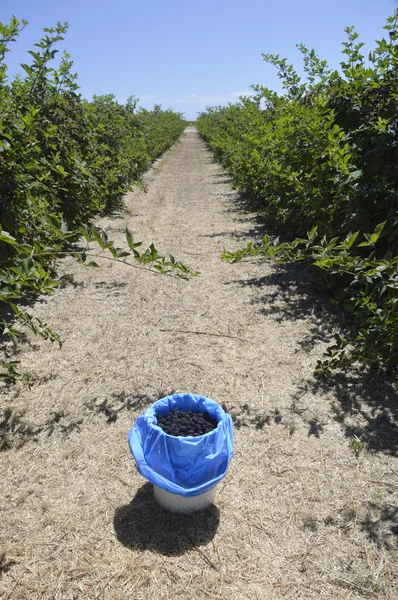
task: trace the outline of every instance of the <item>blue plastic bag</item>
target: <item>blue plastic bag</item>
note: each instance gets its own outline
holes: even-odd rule
[[[232,457],[234,448],[232,422],[230,415],[226,414],[219,404],[212,400],[200,395],[181,393],[168,396],[157,401],[140,416],[128,434],[129,445],[136,462],[138,471],[149,481],[166,491],[186,497],[193,497],[207,492],[219,482],[224,476]],[[166,415],[175,408],[200,412],[206,412],[215,417],[218,423],[216,429],[204,435],[197,437],[172,436],[165,433],[157,424],[157,415]]]

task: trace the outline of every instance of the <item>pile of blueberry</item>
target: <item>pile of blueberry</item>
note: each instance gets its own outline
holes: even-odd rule
[[[197,437],[210,432],[217,427],[217,420],[211,416],[206,412],[202,412],[185,411],[175,408],[165,416],[159,415],[158,414],[157,421],[158,426],[162,428],[164,432],[172,436]]]

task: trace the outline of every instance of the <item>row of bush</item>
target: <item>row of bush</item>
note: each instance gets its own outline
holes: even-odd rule
[[[98,212],[120,208],[124,193],[137,181],[153,160],[179,138],[185,126],[182,116],[169,110],[162,111],[158,105],[151,111],[140,109],[136,112],[136,101],[132,96],[125,105],[119,104],[113,95],[96,96],[89,102],[78,93],[77,75],[72,73],[72,62],[68,54],[64,54],[59,65],[55,67],[56,44],[62,40],[67,27],[58,23],[55,28],[45,30],[46,34],[33,51],[31,64],[22,64],[26,77],[15,77],[11,82],[7,81],[5,58],[8,42],[15,40],[21,26],[14,18],[9,25],[0,25],[0,222],[7,231],[19,239],[45,235],[42,225],[42,218],[49,214],[61,216],[71,227],[83,223]]]
[[[247,193],[265,220],[269,234],[260,246],[249,245],[238,253],[225,253],[224,259],[237,261],[247,255],[264,254],[275,256],[281,261],[309,259],[322,275],[321,280],[341,308],[347,332],[344,340],[336,336],[336,344],[329,349],[329,359],[317,365],[326,374],[331,366],[340,366],[357,360],[368,363],[395,377],[398,370],[398,61],[398,10],[386,22],[387,39],[380,40],[366,58],[362,52],[363,47],[354,28],[347,28],[340,70],[333,70],[311,50],[301,44],[297,46],[304,56],[305,82],[288,62],[277,55],[264,55],[265,60],[275,65],[283,84],[284,94],[278,94],[259,85],[253,87],[255,94],[233,105],[208,109],[200,115],[197,124],[200,133],[218,159],[231,174],[236,187]],[[283,236],[281,244],[276,236]]]
[[[179,138],[186,125],[181,115],[157,106],[151,111],[137,108],[137,100],[131,96],[125,105],[118,103],[113,95],[95,96],[90,102],[79,95],[77,77],[73,72],[70,56],[65,52],[59,60],[56,46],[63,40],[68,24],[57,23],[56,27],[44,30],[44,36],[30,53],[30,63],[21,65],[24,75],[8,79],[6,59],[10,44],[27,24],[13,17],[8,24],[0,24],[0,336],[16,342],[18,331],[11,323],[15,316],[36,332],[51,339],[57,339],[48,328],[34,320],[18,307],[18,303],[32,299],[40,293],[50,291],[58,284],[54,272],[54,261],[61,251],[65,252],[67,242],[79,236],[92,216],[121,208],[124,194],[133,186],[142,183],[141,177],[153,161]],[[130,253],[137,260],[154,263],[159,271],[178,270],[183,277],[188,273],[177,261],[165,261],[152,246],[143,256],[129,233],[127,252],[117,249],[100,234],[86,231],[86,239],[100,243],[100,250],[110,250],[114,258],[123,258]],[[7,356],[1,365],[9,375],[13,361]]]

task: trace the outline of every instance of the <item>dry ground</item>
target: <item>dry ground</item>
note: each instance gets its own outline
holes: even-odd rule
[[[9,434],[0,457],[0,597],[14,599],[138,599],[319,600],[396,599],[398,595],[397,565],[398,487],[396,399],[390,389],[364,376],[339,377],[329,387],[318,385],[311,374],[330,337],[330,318],[325,301],[314,293],[304,267],[276,268],[266,262],[253,261],[231,266],[218,260],[223,248],[235,249],[257,235],[254,217],[241,209],[227,178],[192,128],[147,174],[148,192],[137,191],[127,196],[125,213],[98,222],[120,244],[126,223],[146,244],[152,241],[202,273],[199,278],[186,282],[107,262],[99,269],[86,269],[67,259],[59,266],[65,276],[63,287],[34,307],[35,314],[47,320],[66,340],[61,350],[31,337],[20,352],[22,367],[37,377],[33,387],[0,388],[3,416],[0,427]],[[166,514],[154,504],[151,488],[136,471],[127,446],[127,432],[143,409],[154,400],[173,391],[199,392],[227,405],[234,418],[236,452],[225,480],[220,485],[215,507],[189,518]],[[215,333],[221,337],[177,332],[172,330]]]

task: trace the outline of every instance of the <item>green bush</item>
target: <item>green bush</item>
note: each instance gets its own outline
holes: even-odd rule
[[[226,107],[212,108],[201,114],[197,122],[198,130],[217,158],[230,172],[237,187],[248,193],[263,216],[271,233],[276,232],[287,240],[281,244],[266,239],[259,248],[249,245],[244,251],[223,255],[226,259],[237,260],[249,254],[266,253],[284,260],[308,259],[323,273],[328,275],[326,282],[342,310],[349,332],[345,340],[337,339],[336,346],[331,349],[333,367],[359,358],[395,376],[398,370],[397,267],[398,236],[398,11],[385,23],[389,38],[380,40],[366,62],[361,50],[363,46],[353,28],[346,28],[348,39],[343,45],[344,58],[340,71],[332,70],[314,52],[299,44],[308,81],[303,82],[292,67],[278,56],[264,55],[265,60],[275,65],[286,92],[281,96],[262,86],[254,86],[255,96]],[[360,231],[371,231],[360,244]]]
[[[127,238],[128,250],[118,249],[101,234],[85,227],[91,217],[101,212],[121,208],[124,194],[134,185],[142,183],[141,177],[152,161],[177,140],[186,126],[181,115],[155,107],[153,111],[136,111],[136,100],[132,97],[122,106],[113,95],[95,96],[91,102],[84,100],[78,92],[77,75],[72,73],[72,60],[65,52],[58,66],[54,66],[57,44],[63,39],[68,25],[57,23],[56,27],[45,29],[45,34],[31,52],[31,64],[22,64],[25,75],[8,81],[6,59],[9,44],[17,39],[19,32],[28,24],[13,17],[8,24],[0,24],[0,320],[0,337],[16,342],[19,331],[12,323],[13,316],[36,333],[54,341],[59,339],[46,325],[36,321],[17,304],[34,300],[38,294],[51,292],[57,284],[54,270],[56,257],[69,251],[67,244],[81,235],[99,244],[101,251],[107,250],[115,261],[130,255],[139,262],[152,265],[159,273],[172,273],[185,277],[193,275],[191,271],[172,257],[167,259],[158,254],[154,245],[141,253],[129,234]],[[14,361],[9,357],[0,365],[7,376],[14,368]],[[85,263],[86,252],[76,256]]]
[[[46,34],[36,46],[37,50],[30,52],[33,62],[21,65],[27,75],[7,82],[5,58],[8,42],[15,40],[21,26],[14,18],[9,25],[0,25],[0,224],[20,241],[24,236],[46,238],[46,232],[43,228],[43,219],[47,214],[55,215],[67,222],[69,227],[78,226],[100,211],[120,208],[124,194],[137,182],[153,160],[173,143],[181,134],[185,126],[181,115],[155,107],[153,111],[135,112],[136,102],[132,96],[125,106],[118,103],[113,95],[95,96],[91,102],[85,101],[78,92],[77,76],[71,73],[72,63],[68,54],[64,54],[58,69],[51,66],[57,51],[55,46],[63,37],[67,27],[58,23],[55,28],[45,30]]]

